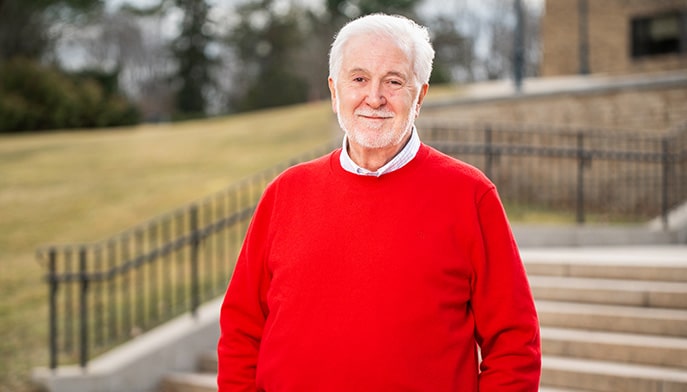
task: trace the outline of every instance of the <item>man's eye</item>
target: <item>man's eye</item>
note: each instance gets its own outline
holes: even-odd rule
[[[357,77],[352,80],[355,82],[364,82],[364,78],[362,77]]]

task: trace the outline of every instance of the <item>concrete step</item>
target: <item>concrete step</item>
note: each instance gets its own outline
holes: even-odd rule
[[[162,380],[159,390],[159,392],[217,392],[217,378],[216,374],[208,373],[184,373],[180,372],[167,374]]]
[[[543,359],[542,386],[538,392],[614,392],[618,391],[629,392],[675,392],[687,390],[687,370],[661,367],[631,365],[611,362],[565,358],[545,355]],[[163,378],[159,392],[216,392],[216,374],[210,373],[171,373]]]
[[[680,368],[687,370],[687,338],[682,338],[593,331],[543,327],[541,330],[543,354],[555,356],[639,364],[644,365]]]
[[[166,376],[163,380],[159,392],[216,392],[217,388],[216,381],[216,374],[184,373],[173,373]],[[538,392],[594,392],[576,389],[549,387],[541,387]]]
[[[202,374],[180,373],[167,375],[163,380],[160,392],[217,392],[216,378],[216,374]],[[541,386],[538,392],[595,392],[591,390],[587,390],[564,388]]]
[[[646,366],[580,359],[575,359],[551,356],[544,356],[542,362],[542,378],[541,385],[545,387],[566,388],[572,388],[600,392],[682,392],[687,391],[687,370],[662,367]]]
[[[687,283],[687,246],[657,246],[655,247],[585,247],[575,248],[530,248],[521,250],[521,255],[529,275],[534,276],[551,276],[652,281],[679,282]]]
[[[682,309],[687,310],[687,283],[679,282],[665,282],[638,280],[583,278],[552,276],[530,276],[530,283],[535,297],[539,300],[568,301],[582,303],[591,303],[628,306]]]
[[[537,300],[536,304],[541,326],[546,327],[552,327],[628,333],[680,337],[687,337],[687,310],[663,309],[608,305],[577,303]]]

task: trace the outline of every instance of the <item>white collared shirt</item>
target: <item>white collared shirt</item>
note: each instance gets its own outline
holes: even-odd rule
[[[401,168],[411,161],[417,154],[420,148],[421,143],[419,136],[415,127],[413,127],[410,138],[402,150],[393,157],[393,159],[376,171],[370,171],[357,165],[350,157],[347,150],[348,148],[347,137],[344,135],[342,151],[340,155],[340,163],[343,169],[347,171],[358,175],[379,177],[380,176],[392,172]]]

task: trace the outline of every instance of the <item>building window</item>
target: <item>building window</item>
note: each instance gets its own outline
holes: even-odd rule
[[[631,21],[632,47],[632,57],[636,58],[657,55],[687,53],[687,12],[673,12],[647,17],[641,17],[635,18]]]

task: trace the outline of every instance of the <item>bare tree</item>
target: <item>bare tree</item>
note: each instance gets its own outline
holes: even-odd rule
[[[154,12],[139,12],[130,8],[123,8],[112,12],[103,11],[86,26],[81,27],[67,24],[60,26],[60,35],[59,50],[62,54],[61,62],[65,68],[98,70],[109,73],[117,73],[120,88],[128,97],[137,102],[146,120],[161,120],[170,118],[173,107],[173,98],[169,80],[175,68],[175,62],[169,50],[169,37],[165,34],[166,17],[164,13]]]
[[[149,121],[157,121],[170,119],[174,110],[174,91],[170,83],[171,76],[176,68],[176,63],[169,48],[169,39],[164,32],[165,17],[161,15],[146,15],[135,18],[140,38],[135,42],[129,40],[135,36],[124,34],[119,37],[124,46],[125,50],[120,57],[122,62],[120,76],[120,84],[124,90],[138,102],[145,119]]]
[[[21,57],[39,60],[51,57],[54,41],[58,38],[52,26],[67,23],[74,24],[81,20],[89,19],[81,17],[89,11],[101,9],[103,0],[48,0],[38,1],[16,0],[0,0],[0,62],[17,57]]]
[[[448,71],[451,81],[456,82],[470,82],[482,80],[508,78],[512,72],[514,41],[514,36],[516,25],[514,2],[502,0],[457,0],[450,2],[443,2],[439,0],[429,0],[424,3],[421,14],[433,35],[433,41],[437,52],[436,65]],[[538,32],[540,16],[537,9],[530,6],[529,2],[523,2],[525,14],[525,75],[532,76],[536,74],[539,57],[539,41]]]
[[[513,2],[507,2],[496,0],[485,0],[484,4],[489,6],[490,11],[484,21],[484,25],[489,37],[488,54],[482,57],[482,69],[484,70],[486,79],[500,79],[509,77],[513,71],[513,59],[515,48],[516,20],[515,9]],[[540,16],[534,8],[528,6],[526,2],[523,2],[524,30],[524,76],[535,76],[538,70],[539,54],[539,20]]]
[[[461,26],[458,21],[445,15],[440,15],[430,23],[433,43],[436,52],[432,82],[439,83],[462,81],[471,81],[475,79],[474,70],[475,59],[474,42],[474,38],[465,31],[461,31]]]

